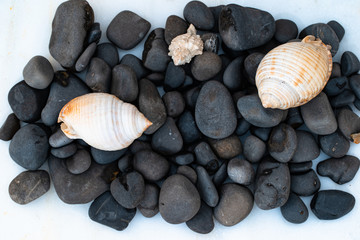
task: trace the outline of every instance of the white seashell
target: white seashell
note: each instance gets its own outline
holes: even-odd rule
[[[203,47],[203,42],[198,34],[197,36],[195,27],[191,24],[187,30],[187,33],[178,36],[173,39],[169,47],[169,51],[170,51],[168,55],[171,56],[175,65],[184,65],[185,63],[189,63],[194,56],[203,54],[202,53]]]
[[[319,94],[325,86],[331,74],[332,68],[332,57],[330,51],[331,47],[323,44],[321,40],[317,39],[313,36],[307,36],[300,42],[292,42],[283,44],[270,51],[261,61],[257,70],[255,81],[262,104],[266,108],[273,108],[286,109],[299,106],[305,104]]]
[[[131,144],[136,138],[140,137],[145,130],[152,124],[136,107],[131,104],[122,101],[113,95],[105,93],[91,93],[73,99],[64,106],[60,112],[57,122],[62,122],[61,129],[68,138],[75,139],[80,138],[90,145],[100,150],[113,151],[125,148]]]

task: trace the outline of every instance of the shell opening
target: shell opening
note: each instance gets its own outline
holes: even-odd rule
[[[63,122],[60,126],[60,127],[62,131],[67,137],[71,139],[75,139],[79,138],[75,131],[71,126],[66,124],[66,123]]]

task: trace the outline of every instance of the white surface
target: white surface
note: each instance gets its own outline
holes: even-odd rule
[[[332,221],[320,221],[311,212],[308,221],[300,225],[290,224],[283,219],[279,209],[264,211],[255,206],[250,215],[234,227],[224,227],[217,223],[213,232],[207,235],[201,235],[189,230],[185,224],[171,225],[165,222],[159,214],[151,219],[147,219],[138,212],[133,220],[125,231],[119,232],[89,220],[87,212],[89,205],[68,205],[59,200],[53,187],[43,196],[30,204],[23,206],[14,203],[8,195],[8,186],[11,180],[24,170],[12,161],[8,153],[9,143],[0,141],[0,150],[2,156],[0,162],[0,233],[1,239],[89,239],[234,239],[339,239],[360,239],[360,208],[358,203],[351,213],[340,219]],[[22,80],[22,72],[23,68],[30,58],[36,55],[42,55],[49,58],[55,69],[60,68],[50,56],[48,49],[52,21],[55,11],[61,0],[25,0],[21,1],[7,0],[0,0],[0,75],[1,79],[0,100],[0,125],[11,111],[7,101],[7,95],[10,88],[17,82]],[[266,1],[256,0],[237,1],[238,4],[262,9],[271,13],[275,19],[286,18],[295,21],[300,30],[313,23],[337,20],[345,27],[346,33],[335,59],[338,60],[344,51],[350,50],[360,57],[360,47],[358,43],[360,39],[359,23],[360,19],[360,2],[356,0],[341,1],[337,0],[305,0],[301,1],[277,0]],[[173,14],[183,17],[182,12],[186,1],[165,0],[139,1],[89,0],[90,5],[94,8],[96,22],[100,22],[103,33],[102,41],[105,41],[105,32],[109,23],[118,12],[128,9],[133,11],[151,22],[152,28],[159,27],[164,27],[167,17]],[[360,173],[351,182],[340,186],[325,178],[321,177],[321,189],[340,189],[352,193],[359,202],[360,198]],[[206,0],[208,7],[232,2],[223,0]],[[352,143],[349,154],[360,156],[360,147]],[[133,51],[140,58],[144,41]],[[311,197],[303,198],[309,208]],[[123,57],[125,53],[121,51],[119,56]],[[318,160],[313,163],[316,166]]]

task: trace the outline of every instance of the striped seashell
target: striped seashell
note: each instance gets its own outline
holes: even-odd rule
[[[119,150],[127,147],[147,129],[152,123],[133,105],[122,101],[113,95],[105,93],[91,93],[73,99],[65,105],[59,113],[58,122],[62,122],[61,129],[68,138],[75,139],[82,139],[91,146],[101,150],[112,151]]]
[[[304,38],[301,42],[292,42],[283,44],[270,51],[261,61],[257,70],[255,81],[262,104],[266,108],[271,108],[286,109],[299,106],[305,104],[319,94],[325,86],[331,74],[332,68],[332,58],[329,45],[323,44],[321,40],[309,35]]]

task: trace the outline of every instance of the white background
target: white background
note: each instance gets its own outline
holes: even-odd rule
[[[39,199],[24,206],[13,203],[8,194],[8,186],[12,179],[24,170],[12,161],[8,153],[9,142],[0,142],[0,150],[1,154],[0,165],[0,239],[146,239],[272,239],[360,239],[360,207],[357,203],[352,212],[340,219],[332,221],[320,221],[311,212],[308,221],[300,225],[290,224],[283,219],[279,209],[264,211],[255,206],[250,215],[234,227],[224,227],[217,223],[213,232],[207,235],[201,235],[189,230],[185,224],[171,225],[165,222],[159,214],[151,219],[147,219],[138,213],[125,231],[119,232],[91,221],[88,217],[88,208],[90,204],[82,205],[68,205],[59,200],[53,188]],[[36,55],[42,55],[49,58],[55,69],[60,69],[48,52],[48,46],[51,29],[51,24],[55,11],[61,0],[0,0],[0,9],[0,121],[0,125],[11,112],[7,99],[8,90],[16,83],[22,80],[22,70],[29,59]],[[240,5],[253,7],[268,11],[273,15],[275,19],[286,18],[293,20],[298,26],[300,30],[313,23],[336,20],[344,26],[346,33],[335,60],[339,60],[343,51],[350,50],[360,57],[360,33],[359,29],[360,17],[360,1],[356,0],[341,1],[337,0],[300,0],[296,1],[282,0],[263,1],[259,0],[235,1]],[[152,28],[165,26],[166,18],[173,14],[183,17],[182,12],[186,2],[171,0],[133,1],[123,0],[89,0],[90,5],[94,8],[96,22],[100,22],[103,33],[114,16],[122,10],[132,10],[152,23]],[[340,189],[352,193],[358,202],[360,198],[360,178],[359,173],[351,182],[340,186],[321,176],[321,189]],[[205,0],[208,6],[231,3],[224,0]],[[349,154],[360,156],[360,147],[352,143]],[[140,57],[144,41],[132,52]],[[303,198],[308,207],[311,198]],[[124,56],[125,52],[121,51],[120,57]],[[106,40],[104,33],[101,42]],[[324,154],[320,159],[325,159]]]

